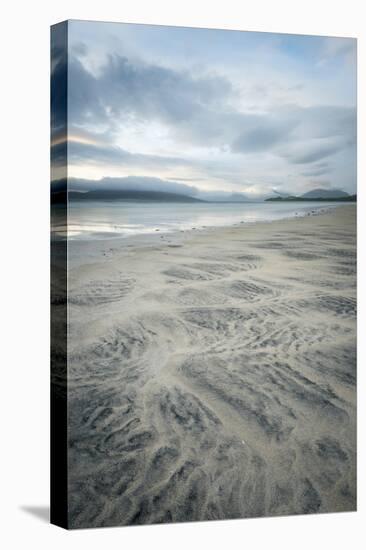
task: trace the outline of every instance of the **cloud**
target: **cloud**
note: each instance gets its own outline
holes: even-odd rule
[[[312,180],[306,183],[309,189],[320,188],[330,188],[328,189],[334,188],[331,181],[326,179],[320,179],[316,180]]]
[[[248,116],[243,119],[244,131],[236,138],[231,147],[234,152],[256,152],[267,151],[273,148],[276,144],[286,142],[289,138],[291,133],[298,123],[296,120],[288,120],[286,116],[282,119],[278,119],[271,114],[264,116]]]
[[[194,197],[210,201],[221,201],[225,202],[229,201],[256,200],[255,194],[251,196],[243,193],[237,193],[222,191],[218,191],[214,192],[198,190],[195,186],[191,186],[173,181],[157,178],[138,176],[129,176],[122,178],[107,177],[97,180],[74,178],[68,178],[68,190],[83,192],[94,190],[100,190],[151,191],[167,192]],[[52,182],[52,187],[55,192],[65,188],[65,179]]]
[[[334,155],[339,152],[353,147],[356,140],[356,109],[347,107],[319,106],[303,108],[295,109],[293,115],[297,121],[296,130],[291,136],[291,143],[286,146],[286,148],[282,148],[277,152],[292,164],[311,164]]]
[[[320,163],[322,164],[316,165],[312,168],[303,172],[302,173],[303,176],[307,177],[311,177],[320,176],[329,173],[329,165],[325,163]]]
[[[314,145],[310,144],[305,144],[302,151],[296,154],[292,155],[288,155],[288,159],[291,163],[296,164],[307,164],[316,162],[320,160],[328,157],[338,152],[342,148],[342,144],[318,144]]]
[[[184,177],[186,178],[174,177],[173,180],[176,181],[190,182],[194,182],[202,180],[202,178],[196,177],[192,178]]]
[[[295,141],[340,135],[349,135],[350,140],[355,132],[355,109],[329,106],[302,107],[290,105],[271,111],[255,114],[244,112],[236,108],[237,92],[227,78],[205,72],[197,77],[187,70],[176,70],[129,59],[115,54],[110,56],[97,75],[91,74],[79,59],[70,54],[69,67],[69,118],[76,125],[102,127],[113,134],[120,125],[156,121],[165,125],[171,137],[189,143],[203,146],[230,147],[232,151],[245,153],[266,151],[288,141],[289,137]]]
[[[99,164],[109,166],[113,165],[118,166],[137,166],[141,168],[162,168],[188,165],[184,158],[132,153],[117,146],[111,145],[88,144],[76,141],[71,141],[68,147],[68,161],[71,165],[80,163],[97,165]]]
[[[332,61],[336,58],[340,58],[344,60],[349,63],[350,62],[354,63],[356,59],[357,40],[354,38],[326,37],[324,37],[323,42],[323,46],[318,63],[319,66],[322,66]]]
[[[107,104],[105,102],[104,92],[101,88],[97,78],[87,71],[81,61],[70,53],[68,61],[68,112],[69,120],[75,125],[88,125],[92,127],[98,124],[102,124],[110,126],[110,120],[108,116]]]
[[[233,92],[230,82],[223,77],[208,74],[195,77],[187,71],[176,71],[172,69],[130,60],[115,54],[109,56],[107,62],[96,76],[86,69],[81,60],[71,54],[69,60],[69,78],[70,86],[69,99],[70,117],[73,123],[85,123],[113,125],[113,118],[132,117],[142,121],[157,118],[170,123],[184,122],[209,106],[213,108],[230,97]]]
[[[230,43],[224,37],[219,49],[214,39],[209,45],[196,33],[192,57],[174,41],[174,29],[169,30],[169,55],[155,41],[147,40],[142,27],[120,26],[127,31],[115,39],[102,33],[96,35],[87,27],[75,23],[74,29],[79,28],[70,43],[69,60],[69,125],[68,158],[72,175],[86,175],[94,178],[106,175],[140,174],[154,176],[160,181],[195,183],[199,189],[248,190],[264,192],[274,186],[299,191],[309,180],[323,176],[352,187],[355,183],[355,169],[356,112],[352,92],[352,73],[348,73],[350,85],[342,84],[342,72],[347,55],[354,56],[354,41],[288,38],[282,37],[283,47],[266,49],[266,36],[258,35],[253,42],[240,42],[243,36],[253,37],[252,33],[229,35],[235,41],[223,56],[222,47]],[[55,135],[51,158],[61,165],[65,160],[65,149]],[[58,56],[54,74],[56,88],[64,70],[62,56]],[[323,57],[330,61],[321,73],[314,64]],[[167,31],[161,29],[158,36],[164,42]],[[338,94],[335,82],[342,86],[342,93]],[[180,58],[175,59],[175,48],[180,50]],[[300,84],[296,75],[302,75]]]
[[[121,178],[107,177],[98,180],[94,180],[77,178],[69,178],[68,183],[69,190],[85,191],[97,189],[113,190],[156,191],[168,192],[182,194],[190,196],[194,196],[198,193],[198,189],[194,186],[192,186],[158,178],[139,176],[130,176]]]
[[[77,57],[83,57],[87,55],[88,51],[86,44],[80,41],[75,43],[74,43],[71,48],[72,53]]]
[[[62,43],[61,42],[61,37],[59,37],[60,44],[54,37],[55,42],[52,45],[52,51],[51,55],[52,59],[51,76],[51,129],[53,134],[60,131],[65,132],[65,129],[67,117],[67,55]]]

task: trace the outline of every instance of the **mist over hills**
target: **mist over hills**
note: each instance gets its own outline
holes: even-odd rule
[[[68,198],[75,201],[94,200],[131,200],[171,202],[229,202],[233,203],[266,201],[317,200],[355,200],[355,195],[350,195],[344,191],[337,189],[314,189],[298,196],[276,192],[276,196],[260,195],[250,195],[245,193],[228,191],[206,191],[185,183],[157,178],[129,176],[121,178],[106,177],[99,180],[93,180],[73,178],[56,180],[52,182],[51,187],[52,203],[59,203],[64,201],[68,191]]]
[[[78,192],[72,191],[68,193],[68,198],[74,201],[80,201],[89,200],[93,201],[134,200],[147,201],[170,202],[205,202],[200,199],[185,195],[160,191],[121,190],[107,190],[99,189],[86,192]]]
[[[52,182],[51,189],[53,202],[59,202],[64,200],[63,194],[67,191],[69,199],[76,200],[155,200],[181,202],[248,202],[261,200],[265,197],[256,196],[252,197],[244,193],[224,191],[207,191],[201,190],[194,186],[174,181],[148,177],[129,176],[122,178],[103,178],[99,180],[92,180],[75,178],[61,179]]]

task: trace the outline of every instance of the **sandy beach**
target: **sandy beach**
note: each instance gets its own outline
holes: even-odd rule
[[[204,231],[190,231],[175,236],[159,235],[135,244],[123,239],[111,239],[97,242],[69,241],[69,339],[68,343],[69,435],[69,521],[72,528],[347,511],[356,509],[356,206],[346,205],[320,215],[265,223],[245,224]]]

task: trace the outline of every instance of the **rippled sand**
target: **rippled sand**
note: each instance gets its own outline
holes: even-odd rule
[[[356,263],[355,206],[342,206],[329,214],[264,224],[244,225],[212,231],[192,232],[181,241],[165,237],[151,245],[128,246],[123,240],[105,241],[93,247],[83,242],[70,242],[69,311],[69,521],[72,528],[266,516],[356,510]]]

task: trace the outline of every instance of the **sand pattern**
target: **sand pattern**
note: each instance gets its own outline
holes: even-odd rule
[[[356,287],[355,208],[349,205],[320,216],[194,233],[181,244],[137,247],[116,246],[107,258],[99,251],[88,265],[80,265],[80,243],[70,243],[69,308],[69,518],[71,528],[284,515],[355,510],[356,503]],[[73,254],[79,258],[73,265]]]

